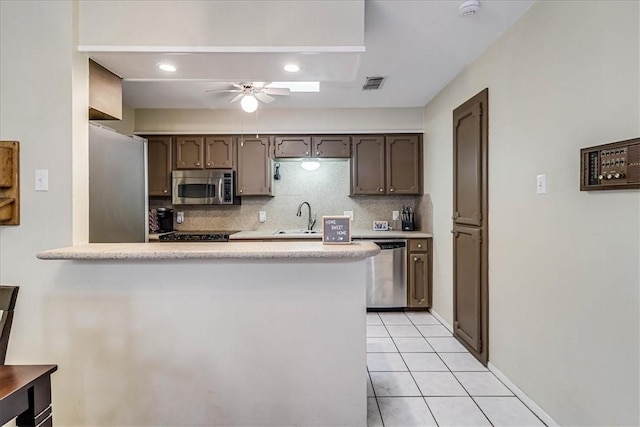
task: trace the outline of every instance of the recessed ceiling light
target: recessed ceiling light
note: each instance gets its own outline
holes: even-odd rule
[[[159,69],[160,69],[167,72],[174,72],[176,71],[176,67],[170,64],[162,63],[161,63],[157,65]]]
[[[298,65],[294,64],[288,64],[284,66],[284,70],[288,72],[297,72],[301,69],[300,68]]]

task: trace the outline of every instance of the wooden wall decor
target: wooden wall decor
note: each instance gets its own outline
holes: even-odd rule
[[[19,181],[19,142],[15,141],[0,141],[0,225],[19,225],[19,216],[20,212],[19,205],[19,194],[20,190]]]

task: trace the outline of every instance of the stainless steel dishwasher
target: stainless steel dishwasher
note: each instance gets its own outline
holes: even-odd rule
[[[381,251],[377,256],[368,258],[367,279],[367,308],[391,308],[406,307],[407,303],[407,275],[406,271],[407,267],[407,240],[374,240],[373,242],[379,246]]]

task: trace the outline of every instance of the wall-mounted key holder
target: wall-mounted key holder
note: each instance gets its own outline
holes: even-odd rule
[[[640,138],[622,141],[581,149],[581,176],[580,191],[605,190],[640,189]]]
[[[20,196],[19,195],[20,190],[19,181],[19,142],[15,141],[0,141],[0,225],[19,225],[20,214],[19,203]]]

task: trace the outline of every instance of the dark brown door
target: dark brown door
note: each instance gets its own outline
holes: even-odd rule
[[[421,184],[421,147],[419,135],[407,135],[405,136],[390,136],[386,137],[386,184],[387,194],[420,194]]]
[[[148,196],[170,196],[171,180],[171,137],[167,136],[153,137],[147,137],[148,143]]]
[[[176,169],[203,169],[204,145],[204,137],[176,137]]]
[[[309,157],[311,154],[311,137],[307,136],[285,136],[281,137],[275,137],[275,158],[296,158]]]
[[[211,136],[205,138],[205,168],[211,169],[216,168],[232,168],[233,164],[233,151],[232,136]]]
[[[236,196],[272,195],[271,172],[270,141],[268,137],[263,137],[259,138],[238,138],[238,150],[237,183]]]
[[[313,157],[324,158],[349,158],[351,153],[350,136],[332,135],[325,136],[312,136]]]
[[[351,182],[353,195],[385,195],[385,142],[383,136],[353,136],[352,149],[351,168],[352,178]]]
[[[480,361],[486,365],[488,361],[488,278],[488,199],[487,195],[488,185],[487,173],[488,159],[488,89],[485,89],[453,111],[453,227],[454,251],[453,255],[454,329],[454,336]]]

